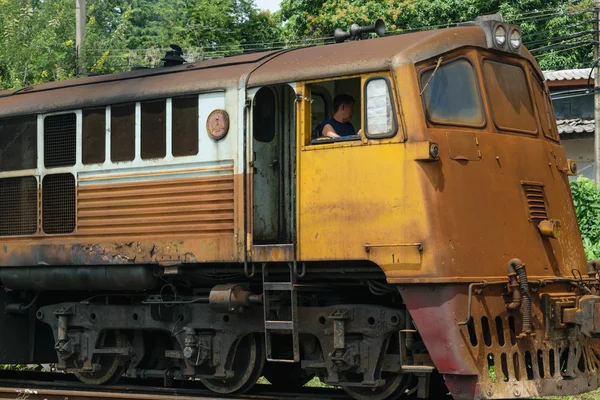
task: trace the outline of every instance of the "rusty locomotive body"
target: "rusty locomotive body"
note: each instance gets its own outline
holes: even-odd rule
[[[353,398],[379,400],[414,394],[424,397],[448,393],[457,398],[498,398],[575,393],[598,388],[600,359],[597,263],[586,264],[567,178],[575,169],[560,146],[548,93],[539,66],[521,43],[519,28],[486,19],[459,27],[327,46],[251,54],[187,65],[52,83],[0,94],[0,276],[5,312],[0,319],[0,363],[54,362],[91,385],[113,382],[123,375],[171,380],[198,378],[215,393],[248,391],[262,374],[281,387],[300,386],[316,374],[329,384],[342,386]],[[343,92],[356,98],[353,125],[364,130],[357,136],[323,140],[315,127],[332,113],[332,99]]]

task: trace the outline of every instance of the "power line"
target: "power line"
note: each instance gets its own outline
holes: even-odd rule
[[[569,11],[561,10],[548,13],[544,15],[538,16],[534,16],[523,18],[517,18],[513,21],[520,21],[521,24],[525,22],[537,22],[553,18],[557,16],[567,16],[578,15],[593,12],[593,9],[590,8],[581,10],[573,11]]]
[[[543,43],[546,43],[559,40],[565,40],[572,39],[584,36],[591,34],[595,32],[594,30],[586,30],[588,31],[583,31],[571,34],[560,36],[547,38],[525,43],[529,46],[530,45],[532,46]]]
[[[593,9],[586,9],[574,11],[566,11],[562,10],[558,11],[554,8],[543,11],[546,15],[539,15],[527,17],[523,19],[517,17],[528,13],[516,14],[510,17],[506,18],[507,21],[522,20],[530,23],[537,22],[553,18],[557,16],[570,16],[593,12]],[[473,20],[454,20],[449,22],[433,25],[427,25],[410,28],[411,27],[400,28],[393,31],[389,31],[388,33],[400,33],[412,31],[429,30],[439,28],[443,28],[467,22],[471,22]]]
[[[540,47],[535,49],[529,50],[532,54],[533,53],[544,50],[551,50],[564,47],[564,46],[573,46],[581,44],[596,44],[596,41],[592,40],[588,40],[586,41],[580,41],[569,43],[563,43],[547,46]],[[570,50],[574,48],[570,47]]]
[[[590,19],[576,23],[564,26],[561,26],[560,29],[563,30],[568,29],[587,24],[591,24],[594,20],[593,19]],[[542,31],[529,33],[525,35],[523,35],[523,39],[533,36],[538,36],[540,35],[554,32],[557,29],[550,29],[548,30]]]
[[[188,54],[196,54],[202,58],[215,57],[264,51],[286,48],[301,47],[327,44],[334,41],[332,36],[314,38],[245,43],[229,44],[220,44],[208,47],[196,47],[183,50]],[[513,15],[506,19],[533,23],[560,16],[570,16],[584,14],[592,11],[591,9],[575,10],[568,11],[564,10],[549,9],[525,12]],[[147,48],[143,49],[86,49],[87,51],[104,53],[108,51],[115,53],[108,56],[110,58],[142,58],[150,55],[155,56],[160,52],[168,49],[165,48]],[[584,37],[594,32],[592,31],[580,31],[572,34],[541,39],[525,43],[530,46],[556,41],[560,41]],[[427,30],[455,25],[466,21],[449,21],[441,24],[420,26],[411,28],[407,27],[388,32],[390,34],[405,33],[413,31]],[[548,51],[565,51],[563,50],[555,50],[567,45],[576,46],[592,44],[588,40],[566,43],[556,43],[532,49],[531,52]],[[568,29],[589,23],[593,20],[586,20],[562,27],[560,29]],[[547,31],[534,32],[524,37],[535,37],[556,30],[545,30]],[[202,25],[196,25],[200,28],[210,28]],[[572,0],[571,5],[577,2]],[[121,53],[134,53],[132,54],[118,54]]]
[[[333,36],[328,36],[328,37],[304,39],[286,40],[266,42],[241,43],[237,44],[227,44],[215,45],[207,48],[205,47],[192,47],[183,49],[185,53],[189,53],[191,51],[212,51],[212,49],[223,48],[237,49],[238,48],[257,48],[261,46],[266,46],[279,44],[280,45],[310,44],[313,42],[318,42],[333,41]],[[115,52],[119,51],[128,52],[159,51],[157,52],[169,50],[169,48],[164,47],[153,47],[151,48],[147,48],[127,49],[129,48],[113,49],[86,48],[86,51],[101,53],[108,51]]]
[[[194,51],[201,52],[205,54],[212,53],[216,53],[218,49],[229,49],[220,53],[236,52],[239,50],[246,52],[252,52],[258,50],[278,49],[286,47],[310,45],[313,44],[324,44],[333,39],[332,36],[315,38],[273,41],[269,42],[259,42],[232,44],[221,44],[208,47],[199,47],[192,50],[184,49],[187,52]],[[510,19],[521,20],[532,19],[531,23],[537,21],[544,19],[552,18],[557,15],[570,16],[592,11],[589,9],[574,11],[568,11],[552,9],[525,12],[511,16]],[[422,30],[426,30],[455,25],[464,21],[449,21],[443,24],[419,26],[412,28],[407,27],[387,32],[391,34]],[[116,52],[131,52],[135,51],[140,52],[163,51],[163,48],[131,49],[89,49],[88,47],[87,51],[103,53],[107,51]],[[583,21],[572,26],[578,26],[583,24],[587,21]],[[197,27],[204,28],[210,27],[198,24]],[[570,3],[574,4],[578,1],[571,1]],[[537,35],[542,34],[539,32],[534,34]]]

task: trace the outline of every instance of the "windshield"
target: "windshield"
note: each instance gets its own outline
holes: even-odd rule
[[[470,62],[465,59],[459,59],[421,73],[420,81],[423,98],[428,117],[433,123],[479,126],[483,125],[485,121],[477,81],[474,70]]]
[[[537,130],[537,126],[533,112],[533,108],[527,81],[524,71],[520,66],[504,63],[494,61],[486,60],[483,64],[485,83],[492,108],[492,112],[495,124],[498,129],[510,131],[514,131],[535,134]]]

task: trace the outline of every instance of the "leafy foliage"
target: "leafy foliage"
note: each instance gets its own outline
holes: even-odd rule
[[[82,45],[82,60],[76,60],[75,27],[75,0],[0,0],[0,90],[21,87],[48,81],[67,79],[75,76],[76,62],[92,73],[109,73],[126,70],[140,66],[157,66],[171,43],[183,47],[189,60],[242,53],[246,48],[256,50],[281,38],[281,21],[277,14],[259,11],[251,0],[87,0],[86,42]]]
[[[576,181],[571,181],[571,189],[577,217],[586,254],[588,259],[600,258],[600,190],[592,181],[580,175]]]
[[[60,0],[50,1],[34,0],[14,1],[0,0],[0,7],[0,79],[0,88],[7,88],[21,87],[27,84],[34,84],[52,80],[66,79],[73,76],[74,66],[74,43],[75,19],[69,17],[75,13],[75,2],[68,0]]]
[[[188,60],[217,57],[277,47],[303,45],[308,39],[315,43],[330,42],[335,28],[347,28],[353,23],[370,24],[380,17],[384,19],[390,33],[396,34],[451,25],[461,21],[469,21],[480,15],[502,12],[508,22],[522,25],[525,42],[534,52],[543,69],[572,68],[590,66],[593,59],[591,41],[592,37],[591,8],[593,0],[436,0],[282,0],[281,12],[258,11],[253,0],[88,0],[86,37],[81,61],[76,59],[75,34],[75,0],[0,0],[0,89],[17,88],[47,81],[66,79],[75,76],[77,63],[91,73],[109,73],[126,70],[139,66],[157,66],[169,44],[177,44],[184,48]]]
[[[282,17],[285,22],[284,35],[288,38],[305,38],[332,37],[335,28],[342,27],[345,31],[354,22],[363,25],[373,23],[378,17],[383,19],[391,33],[401,33],[432,27],[445,27],[459,22],[470,21],[481,15],[501,13],[507,21],[522,26],[525,44],[531,43],[530,48],[553,47],[541,50],[535,54],[542,68],[547,69],[590,66],[593,59],[592,47],[589,42],[592,38],[591,8],[593,0],[523,0],[518,2],[505,0],[335,0],[328,1],[305,0],[282,0]],[[563,42],[572,44],[569,46],[556,47],[555,45]],[[586,46],[582,45],[581,41],[587,41]]]

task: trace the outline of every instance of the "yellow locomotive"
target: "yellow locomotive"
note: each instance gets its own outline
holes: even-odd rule
[[[567,178],[576,168],[560,146],[548,91],[537,63],[521,42],[520,29],[495,18],[483,18],[458,27],[317,47],[280,50],[156,69],[52,83],[0,93],[0,276],[6,313],[0,315],[0,363],[52,362],[90,384],[112,383],[124,375],[182,380],[195,377],[218,394],[247,392],[261,375],[282,388],[300,386],[316,375],[357,399],[381,400],[415,394],[421,398],[448,393],[458,399],[485,399],[574,393],[596,389],[600,381],[598,263],[586,264]],[[354,99],[345,119],[358,133],[325,138],[322,125],[336,113],[340,94]],[[365,31],[355,27],[341,38],[361,36]]]

